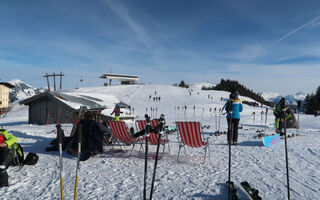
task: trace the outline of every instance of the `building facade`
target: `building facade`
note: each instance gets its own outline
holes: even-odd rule
[[[14,88],[14,86],[9,83],[0,82],[0,109],[1,111],[9,107],[9,92],[10,88]]]

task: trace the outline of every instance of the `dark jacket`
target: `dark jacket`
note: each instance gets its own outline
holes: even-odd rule
[[[120,106],[116,106],[111,114],[111,115],[114,114],[116,115],[114,116],[120,116]]]
[[[81,153],[80,160],[82,161],[86,160],[93,154],[102,153],[103,151],[104,139],[104,134],[109,132],[108,128],[106,127],[102,124],[93,120],[87,119],[83,119],[80,121],[73,139],[72,147],[73,149],[77,149],[78,140],[79,136],[80,129],[80,125],[82,125],[82,132],[81,149]]]

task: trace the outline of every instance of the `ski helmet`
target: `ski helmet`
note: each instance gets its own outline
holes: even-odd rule
[[[32,152],[30,152],[26,157],[25,161],[24,159],[24,164],[29,165],[34,165],[38,162],[39,158],[37,154]]]

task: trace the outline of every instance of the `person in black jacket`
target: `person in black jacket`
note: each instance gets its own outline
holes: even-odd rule
[[[80,125],[82,125],[82,135],[81,146],[81,150],[80,161],[84,161],[90,158],[90,156],[98,154],[103,152],[104,140],[105,134],[110,134],[110,130],[105,126],[101,123],[94,120],[90,119],[90,115],[91,114],[87,113],[85,115],[85,119],[80,120],[79,125],[78,125],[74,135],[73,138],[71,146],[71,152],[76,152],[78,147],[78,140],[80,129]]]

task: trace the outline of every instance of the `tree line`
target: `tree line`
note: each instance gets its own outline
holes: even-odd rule
[[[308,114],[316,114],[316,112],[320,110],[320,85],[317,89],[315,94],[309,94],[305,97],[304,104],[305,113]]]
[[[270,102],[265,100],[261,95],[254,92],[238,82],[239,81],[232,80],[226,79],[228,80],[221,79],[220,83],[215,86],[211,87],[202,87],[202,90],[218,90],[231,92],[238,91],[241,96],[245,96],[255,100],[256,101],[262,104],[273,107],[273,103]]]

